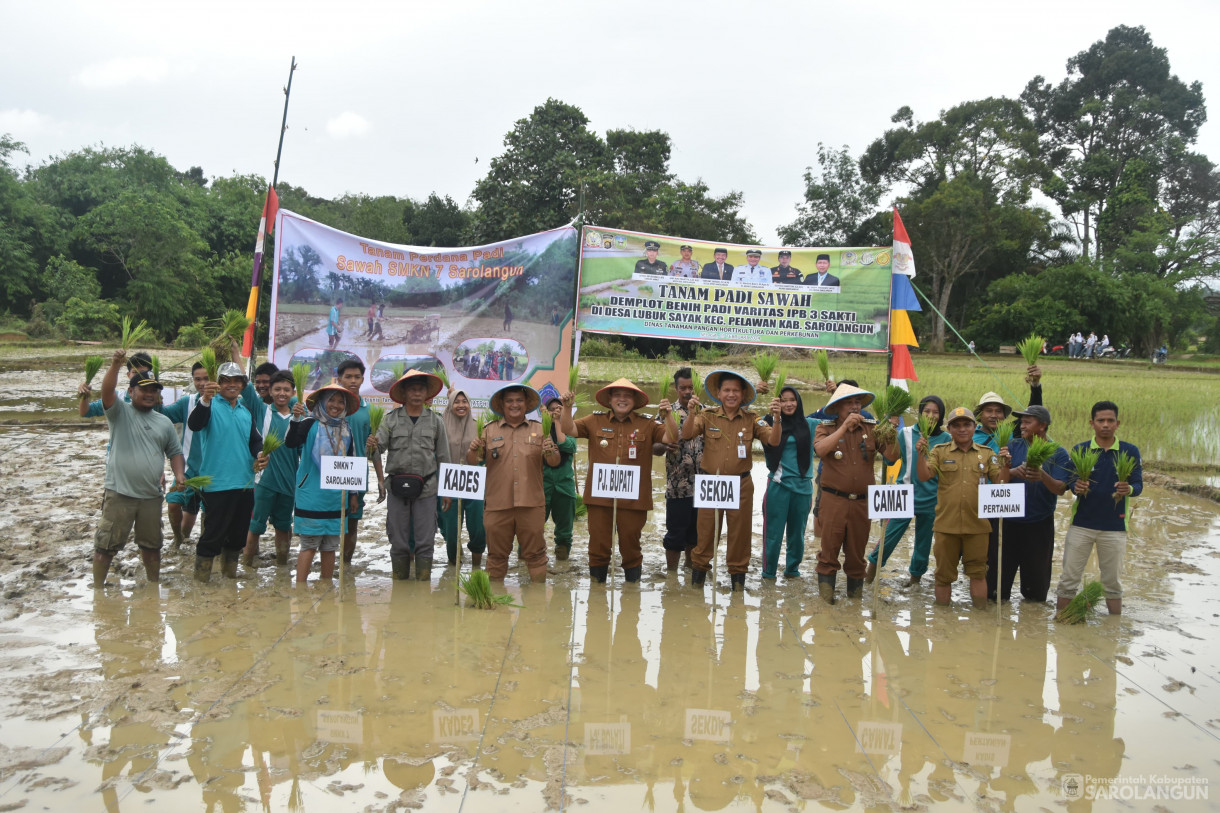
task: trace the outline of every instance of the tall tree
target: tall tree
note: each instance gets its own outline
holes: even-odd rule
[[[791,223],[778,229],[779,235],[786,245],[801,246],[847,246],[873,244],[885,238],[878,231],[878,203],[884,190],[882,184],[866,182],[861,175],[858,162],[852,158],[846,146],[838,150],[830,148],[819,142],[817,149],[819,173],[816,177],[812,167],[807,167],[804,176],[805,187],[804,202],[797,205],[797,218]],[[888,231],[889,223],[883,227]]]

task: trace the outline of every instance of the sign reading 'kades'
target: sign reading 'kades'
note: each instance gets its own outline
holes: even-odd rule
[[[439,470],[438,496],[456,499],[473,500],[479,501],[484,500],[486,470],[484,467],[442,463]]]
[[[325,490],[338,490],[362,492],[367,490],[368,457],[321,456],[320,463],[321,488]]]

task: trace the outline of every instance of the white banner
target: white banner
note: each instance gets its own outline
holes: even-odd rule
[[[640,479],[640,467],[629,465],[601,464],[593,464],[591,490],[591,497],[633,500],[639,499]]]
[[[321,489],[326,490],[337,490],[362,492],[367,490],[368,468],[368,457],[321,456]]]
[[[1020,482],[1003,484],[979,484],[978,517],[983,518],[1022,517],[1025,512],[1025,484]]]
[[[684,738],[722,743],[728,743],[731,739],[731,729],[732,717],[729,711],[687,708],[686,712],[684,732]]]
[[[484,501],[486,471],[485,467],[442,463],[439,471],[438,496],[458,499]]]
[[[868,485],[869,519],[914,518],[914,485]]]
[[[735,509],[739,507],[740,497],[740,477],[735,475],[710,475],[696,474],[694,488],[694,508]]]

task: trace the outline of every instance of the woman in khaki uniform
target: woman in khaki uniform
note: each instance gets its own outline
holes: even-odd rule
[[[487,545],[487,573],[492,580],[503,580],[507,572],[507,563],[515,536],[520,545],[520,558],[526,562],[532,582],[545,582],[548,561],[544,539],[545,501],[543,478],[543,459],[550,465],[557,465],[560,460],[559,450],[551,439],[543,437],[540,422],[526,419],[526,415],[540,406],[540,397],[536,391],[525,385],[510,385],[497,390],[490,398],[490,410],[505,417],[487,423],[481,436],[472,441],[466,455],[468,465],[476,465],[485,460],[487,471],[484,506],[484,523]]]

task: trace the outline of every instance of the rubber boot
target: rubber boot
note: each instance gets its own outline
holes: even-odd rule
[[[624,568],[624,581],[630,583],[639,582],[642,574],[642,566],[639,566],[631,568]]]
[[[691,585],[699,587],[703,587],[705,584],[707,573],[708,571],[696,569],[692,568]]]
[[[731,586],[731,590],[734,592],[740,591],[744,592],[745,586],[745,580],[746,574],[742,573],[737,574],[730,574]]]
[[[483,557],[483,553],[471,553],[471,559],[470,557],[471,565],[472,569],[481,569],[481,566]]]
[[[432,558],[417,554],[414,558],[416,573],[416,579],[420,581],[430,581],[432,564]]]
[[[846,594],[848,598],[858,598],[861,596],[865,580],[848,578],[847,581],[847,590]]]
[[[875,562],[869,561],[867,567],[864,581],[867,583],[872,584],[875,578],[877,569],[877,563]]]
[[[410,578],[411,565],[412,561],[411,557],[391,557],[392,574],[394,580],[402,581]]]
[[[226,550],[222,552],[222,567],[224,576],[228,578],[236,579],[238,575],[238,564],[243,552],[236,550]]]
[[[570,555],[570,546],[557,544],[555,547],[555,559],[561,561],[568,560]]]
[[[600,566],[598,567],[590,566],[590,573],[591,579],[595,582],[604,584],[607,580],[608,574],[608,566]]]
[[[678,570],[680,564],[681,552],[672,550],[665,550],[666,562],[667,570],[672,572]]]
[[[289,558],[291,539],[287,540],[276,540],[276,562],[277,566],[286,566],[289,562]]]
[[[836,578],[835,574],[826,575],[824,574],[818,574],[818,584],[819,594],[823,601],[829,604],[834,604],[834,598]]]
[[[195,580],[205,584],[210,581],[213,564],[213,557],[206,557],[197,555],[195,559],[194,574]]]

